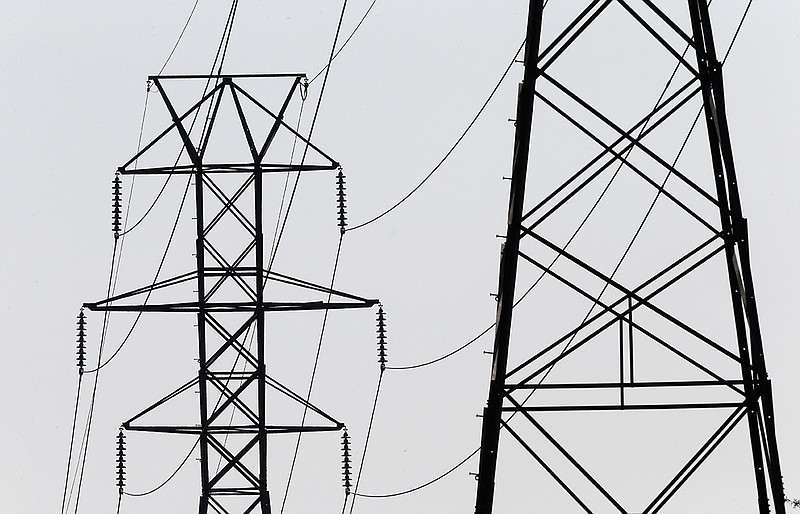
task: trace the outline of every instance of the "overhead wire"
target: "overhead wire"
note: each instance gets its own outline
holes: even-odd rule
[[[144,492],[138,493],[133,493],[125,491],[123,494],[126,496],[137,497],[141,497],[149,495],[156,492],[168,484],[178,473],[183,467],[192,455],[199,444],[199,437],[193,445],[185,457],[170,475],[158,485]]]
[[[307,139],[300,161],[300,169],[304,165],[308,152],[313,133],[318,117],[332,63],[334,59],[348,2],[344,0],[341,9],[329,56],[327,65],[324,69],[324,77],[310,126]],[[319,362],[329,310],[325,308],[316,353],[303,410],[301,425],[304,425],[308,411],[308,407]],[[298,170],[280,229],[275,239],[270,258],[267,273],[271,270],[284,232],[299,183],[301,172]],[[284,512],[298,455],[302,435],[301,431],[297,436],[289,473],[280,510],[281,514]],[[338,243],[328,294],[328,301],[330,301],[340,257],[344,232],[341,231]],[[366,16],[366,13],[357,26],[356,30]],[[294,144],[291,152],[294,154]]]
[[[67,504],[69,506],[76,486],[78,491],[75,495],[75,512],[77,513],[88,451],[88,443],[92,425],[97,389],[99,375],[95,374],[93,378],[93,383],[86,423],[81,441],[81,446],[79,450],[78,458],[80,462],[76,467],[75,473]],[[109,313],[104,313],[98,353],[98,363],[102,361],[102,351],[105,344],[109,318]],[[115,258],[118,250],[118,239],[115,239],[113,247],[107,289],[107,294],[111,294]]]
[[[317,100],[300,162],[300,167],[304,166],[310,146],[310,142],[317,122],[320,109],[327,83],[330,71],[330,64],[333,58],[340,34],[343,21],[348,1],[344,0],[338,22],[329,58],[328,60],[329,64],[325,69],[323,80]],[[298,170],[292,189],[278,236],[275,242],[273,254],[268,265],[268,271],[271,269],[286,227],[302,173]]]
[[[75,435],[79,410],[81,387],[83,374],[79,372],[78,379],[76,397],[74,412],[73,417],[67,463],[66,468],[66,475],[63,495],[62,500],[61,513],[65,514],[67,495],[69,484],[69,480],[74,449],[74,445]]]
[[[431,485],[446,477],[455,471],[468,461],[479,452],[480,448],[479,447],[458,463],[443,473],[437,476],[437,477],[422,484],[402,491],[392,493],[378,494],[354,493],[357,496],[367,498],[390,498],[404,495],[412,493]]]
[[[329,312],[327,307],[324,311],[314,362],[304,403],[300,426],[305,426],[311,397],[319,363]],[[297,460],[301,440],[302,436],[302,432],[298,432],[296,440],[287,481],[281,505],[280,513],[282,514],[284,511]],[[332,297],[335,280],[338,268],[344,234],[341,233],[338,242],[330,284],[329,290],[327,296],[327,302],[330,303]]]
[[[184,25],[181,30],[177,39],[167,57],[165,61],[159,70],[158,75],[162,74],[169,62],[173,56],[183,37],[191,21],[197,7],[199,0],[195,0],[195,1],[191,10]]]
[[[219,62],[217,74],[221,74],[227,50],[234,19],[238,5],[238,0],[233,0],[222,36],[212,67],[212,72]],[[199,443],[199,437],[186,456],[168,478],[154,488],[142,493],[121,493],[119,503],[123,494],[134,497],[142,497],[153,493],[161,489],[173,479],[186,463],[193,453]],[[154,279],[153,284],[157,281],[176,229],[191,183],[191,176],[187,181],[178,213],[166,248]],[[119,352],[127,341],[141,316],[142,312],[139,312],[131,328],[122,343],[104,365],[111,361]],[[205,133],[208,128],[209,118],[207,114],[200,138],[201,142]],[[191,132],[200,112],[199,108],[195,113],[188,131]],[[211,82],[211,77],[206,82],[202,96],[206,94]],[[152,291],[148,291],[144,303],[148,301]],[[221,396],[217,401],[217,407],[221,401]],[[184,151],[183,147],[180,152]]]
[[[436,173],[452,154],[476,123],[500,87],[512,68],[525,44],[524,39],[522,43],[515,53],[513,58],[488,96],[475,115],[461,134],[440,160],[426,176],[408,193],[398,201],[387,209],[370,219],[366,221],[346,229],[346,231],[353,231],[371,224],[377,221],[396,209],[413,195]]]
[[[358,496],[358,490],[360,483],[365,462],[372,430],[384,373],[382,369],[379,376],[374,400],[367,430],[361,458],[353,492],[353,498],[350,504],[350,508],[349,513],[352,514],[356,499]],[[343,514],[346,507],[346,502],[341,513]]]
[[[378,0],[373,0],[370,5],[353,30],[341,46],[335,53],[328,64],[327,64],[320,70],[309,80],[309,84],[314,82],[331,64],[345,48],[362,25]]]

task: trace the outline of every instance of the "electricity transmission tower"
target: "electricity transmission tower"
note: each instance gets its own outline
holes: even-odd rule
[[[734,511],[715,507],[729,497],[742,512],[785,513],[784,495],[776,437],[770,381],[767,374],[750,265],[748,232],[740,201],[722,79],[725,51],[717,49],[707,0],[656,2],[649,0],[599,0],[579,2],[530,1],[523,78],[519,88],[508,226],[501,257],[497,321],[489,396],[484,412],[476,505],[477,514],[488,514],[505,496],[519,499],[524,489],[532,492],[528,506],[558,501],[557,512],[630,513]],[[723,28],[731,44],[738,30],[735,24]]]
[[[284,119],[292,102],[303,93],[305,75],[290,74],[269,75],[157,76],[150,78],[161,97],[171,120],[169,126],[119,169],[120,174],[192,176],[196,218],[196,269],[87,306],[94,311],[193,313],[197,318],[199,374],[123,424],[125,430],[194,435],[199,438],[201,490],[199,514],[270,513],[268,482],[268,436],[278,434],[342,430],[343,424],[267,374],[266,315],[273,313],[370,307],[378,303],[274,271],[264,236],[266,177],[293,172],[302,173],[337,169],[340,165],[289,126]],[[199,394],[199,417],[196,423],[162,424],[147,421],[175,399],[196,389]],[[268,401],[289,401],[308,409],[310,422],[299,425],[274,420],[281,415],[266,407]],[[201,99],[186,109],[180,109],[172,91],[181,91],[180,84],[209,84]],[[162,145],[173,159],[177,148],[182,156],[167,165],[142,166],[142,162],[164,160]],[[296,144],[302,157],[295,157],[291,147]],[[194,130],[195,121],[204,128]]]

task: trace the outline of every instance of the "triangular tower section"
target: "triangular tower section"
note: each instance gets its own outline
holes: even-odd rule
[[[304,74],[254,74],[250,75],[218,75],[154,76],[149,78],[166,106],[170,122],[161,132],[119,169],[122,174],[192,174],[201,168],[204,174],[218,173],[248,173],[257,170],[265,172],[318,171],[338,169],[339,163],[311,142],[289,123],[305,97],[306,82]],[[199,101],[186,108],[179,108],[168,93],[168,82],[187,82],[204,80],[206,84]],[[276,88],[280,88],[283,100],[278,106],[270,106],[260,95],[267,90],[273,97]],[[216,134],[228,134],[235,125],[235,132],[243,133],[245,143],[232,149],[230,139]],[[183,147],[183,151],[176,159],[174,151],[176,139]],[[169,148],[170,153],[164,153],[163,147]]]
[[[266,311],[295,311],[360,308],[372,307],[378,303],[378,299],[369,299],[272,271],[268,272],[261,270],[266,283],[265,290],[274,292],[269,296],[275,297],[280,293],[280,298],[265,300],[260,307]],[[197,312],[199,307],[196,298],[188,295],[189,301],[175,300],[176,293],[168,293],[168,289],[190,293],[191,286],[197,282],[197,272],[189,272],[96,302],[83,304],[92,311],[163,312]],[[229,302],[222,301],[205,303],[206,311],[226,311],[233,307],[239,307],[257,309],[256,302]],[[211,284],[232,281],[235,274],[220,268],[208,268],[206,272],[206,280]],[[157,292],[170,300],[161,301],[152,296]],[[255,269],[248,271],[240,269],[240,273],[255,275]]]

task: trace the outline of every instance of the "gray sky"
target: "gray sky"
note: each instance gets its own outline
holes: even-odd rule
[[[103,298],[111,250],[110,187],[115,169],[135,153],[145,94],[145,78],[161,69],[194,1],[132,3],[31,1],[7,5],[0,26],[3,99],[0,128],[2,262],[0,284],[7,298],[0,308],[6,366],[0,399],[6,422],[0,426],[0,494],[8,512],[55,512],[60,506],[77,374],[74,365],[75,316],[81,303]],[[523,38],[526,2],[380,2],[333,65],[313,141],[342,164],[347,175],[349,219],[353,225],[367,220],[400,199],[432,169],[467,125],[506,67]],[[470,134],[433,178],[412,198],[380,221],[345,235],[336,287],[384,302],[389,323],[390,365],[401,366],[431,360],[470,340],[493,322],[500,232],[504,229],[513,130],[514,92],[522,70],[517,65]],[[796,262],[797,177],[799,5],[789,0],[755,2],[725,69],[728,109],[744,212],[750,223],[753,267],[768,366],[773,382],[778,433],[787,495],[800,497],[800,441],[793,435],[800,423],[797,364],[800,360]],[[379,494],[411,488],[446,471],[478,447],[490,360],[491,336],[438,365],[411,371],[386,371],[360,492]],[[81,501],[81,513],[111,512],[115,505],[114,444],[117,425],[191,376],[195,369],[192,319],[152,316],[145,319],[129,343],[101,375],[96,416]],[[241,2],[225,72],[305,72],[313,76],[327,60],[340,6],[336,2]],[[377,378],[373,312],[361,311],[330,316],[314,402],[350,427],[356,456],[360,454]],[[304,178],[276,267],[324,284],[329,279],[336,247],[333,174]],[[338,434],[304,438],[286,512],[339,511],[341,499]],[[353,512],[473,512],[476,457],[444,480],[415,494],[393,499],[359,499]],[[180,187],[174,183],[150,218],[128,239],[118,291],[150,281],[174,217]],[[184,437],[134,434],[129,437],[128,491],[140,492],[160,483],[183,458],[194,441]],[[271,373],[302,391],[310,371],[320,316],[275,321]],[[202,1],[165,73],[207,73],[224,23],[227,5]],[[168,487],[149,498],[124,498],[122,512],[192,511],[197,503],[197,463],[192,459]],[[633,99],[658,97],[657,82],[670,72],[643,64],[643,49],[622,47],[609,60],[642,66],[641,83],[627,82],[620,93]],[[714,2],[719,50],[726,47],[746,1]],[[189,212],[166,266],[175,272],[192,269]],[[522,485],[504,490],[506,512],[516,512],[547,493]],[[274,503],[282,499],[287,455],[283,443],[276,443],[271,490]],[[144,138],[152,137],[163,126],[164,112],[156,94],[150,94]],[[131,211],[141,214],[160,181],[140,182]],[[349,1],[342,33],[348,35],[371,1]],[[115,349],[132,319],[113,317],[107,345]],[[96,360],[100,315],[89,315],[89,360]],[[603,58],[583,61],[596,83],[603,82]],[[750,484],[750,470],[731,474],[730,484]],[[529,469],[509,457],[505,473]],[[316,81],[308,100],[315,101],[321,81]],[[515,446],[501,446],[501,463]],[[535,174],[546,182],[546,162]],[[605,459],[597,447],[586,458]],[[689,305],[700,305],[707,300],[700,294]]]

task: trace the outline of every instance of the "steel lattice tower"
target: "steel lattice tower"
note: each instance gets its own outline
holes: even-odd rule
[[[264,176],[273,173],[324,171],[338,169],[338,164],[283,121],[290,104],[302,91],[304,74],[264,75],[164,76],[151,77],[173,122],[119,170],[121,174],[193,176],[196,217],[196,270],[86,306],[99,311],[194,313],[197,317],[199,374],[122,425],[128,430],[195,435],[199,437],[201,476],[200,514],[267,513],[271,512],[267,476],[267,438],[273,434],[342,430],[344,425],[268,375],[265,341],[265,313],[373,307],[378,302],[341,292],[274,271],[264,248]],[[146,423],[148,416],[175,397],[199,388],[199,424],[163,425]],[[274,422],[274,408],[268,418],[267,393],[307,407],[321,422],[298,425]],[[205,81],[215,85],[194,105],[181,113],[166,90],[168,82]],[[154,148],[177,135],[185,158],[167,166],[136,167]],[[179,291],[182,285],[196,286],[196,297],[161,302],[141,300],[153,293]],[[271,91],[282,90],[285,98],[277,105],[274,98],[262,98],[244,88],[260,81],[273,83]],[[285,148],[276,148],[289,137],[306,148],[301,162],[293,162]],[[228,129],[232,126],[246,142],[246,155],[236,155],[225,148],[233,146]],[[193,119],[205,120],[205,128],[199,136],[192,134]],[[217,137],[221,140],[213,159],[206,153]],[[288,295],[290,299],[269,299],[279,295]]]
[[[723,52],[716,50],[707,0],[665,3],[648,0],[604,0],[569,2],[530,1],[524,75],[519,89],[507,235],[501,258],[497,319],[489,397],[484,411],[476,507],[477,514],[490,514],[502,487],[519,495],[521,486],[540,492],[544,486],[531,478],[534,472],[560,492],[559,512],[709,512],[717,509],[702,506],[701,494],[718,495],[711,486],[695,489],[689,502],[680,495],[726,447],[741,443],[745,465],[723,468],[723,477],[752,476],[754,493],[728,486],[721,494],[757,498],[757,505],[745,505],[743,512],[785,513],[770,382],[767,375],[750,266],[747,223],[742,213],[727,117],[722,75]],[[667,473],[664,481],[649,483],[647,469],[628,468],[616,462],[632,452],[638,437],[647,439],[640,461]],[[642,78],[652,74],[665,86],[657,101],[638,101]],[[500,475],[502,463],[510,459],[533,470],[527,476],[516,470]],[[602,243],[621,242],[619,253],[609,257]],[[525,288],[532,282],[547,292],[538,299]],[[621,450],[604,448],[605,441],[628,440]],[[674,450],[660,451],[670,436],[675,440]],[[626,480],[636,486],[616,488]],[[514,340],[510,345],[514,310]],[[670,462],[660,467],[656,457]]]

